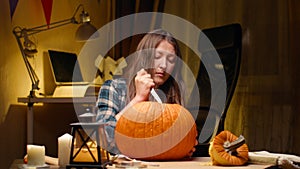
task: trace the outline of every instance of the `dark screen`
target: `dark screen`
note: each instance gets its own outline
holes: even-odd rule
[[[50,58],[52,68],[55,78],[56,82],[82,82],[83,80],[79,65],[79,64],[77,61],[77,55],[74,53],[70,53],[58,51],[48,50]]]

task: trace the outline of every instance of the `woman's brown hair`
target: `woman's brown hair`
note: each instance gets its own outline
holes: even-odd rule
[[[133,99],[136,93],[135,87],[134,78],[137,72],[143,68],[149,73],[150,69],[153,68],[153,64],[155,55],[155,50],[161,41],[165,40],[173,46],[175,50],[175,54],[177,55],[176,64],[174,69],[170,76],[167,80],[163,85],[159,86],[159,89],[163,91],[166,97],[166,103],[173,103],[182,104],[183,99],[181,95],[183,90],[183,82],[181,73],[182,57],[180,51],[179,46],[176,40],[170,33],[166,31],[161,29],[157,29],[146,34],[142,39],[138,45],[135,54],[134,52],[134,57],[129,61],[131,62],[128,67],[128,71],[126,71],[126,75],[131,76],[129,79],[129,84],[127,92],[128,94],[127,102]]]

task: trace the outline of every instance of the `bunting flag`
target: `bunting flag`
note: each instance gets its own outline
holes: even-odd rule
[[[44,15],[48,26],[50,24],[52,9],[53,0],[41,0],[44,12]]]
[[[9,0],[10,8],[10,12],[11,20],[13,16],[17,5],[18,4],[18,0]]]

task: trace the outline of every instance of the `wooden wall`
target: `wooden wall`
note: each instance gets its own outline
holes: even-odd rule
[[[227,118],[225,124],[225,129],[229,130],[238,135],[244,135],[251,151],[262,150],[285,153],[300,154],[300,145],[297,144],[300,138],[298,135],[300,128],[299,105],[298,107],[299,93],[299,68],[298,64],[300,60],[299,50],[297,50],[299,36],[300,14],[298,9],[300,5],[299,1],[295,0],[258,0],[248,1],[232,0],[228,1],[224,0],[201,0],[203,1],[191,0],[184,3],[179,0],[167,0],[165,6],[165,12],[184,18],[196,25],[201,29],[234,23],[240,23],[243,30],[243,42],[241,70],[237,88],[227,114]]]
[[[259,150],[267,150],[273,152],[300,154],[300,147],[297,143],[297,130],[300,129],[298,114],[299,110],[297,106],[298,93],[297,86],[298,81],[296,77],[297,72],[296,63],[299,62],[299,53],[292,48],[297,42],[292,38],[296,32],[295,28],[298,23],[294,18],[299,18],[299,14],[295,9],[298,4],[292,1],[258,1],[252,1],[244,4],[244,12],[242,24],[244,28],[244,36],[241,75],[237,90],[234,96],[233,103],[230,108],[228,118],[226,122],[227,129],[243,134],[247,139],[248,145],[252,151]]]

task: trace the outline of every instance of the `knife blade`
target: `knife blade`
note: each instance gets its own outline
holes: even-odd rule
[[[159,96],[156,92],[154,88],[152,88],[150,92],[151,94],[158,103],[162,103],[162,101]]]

